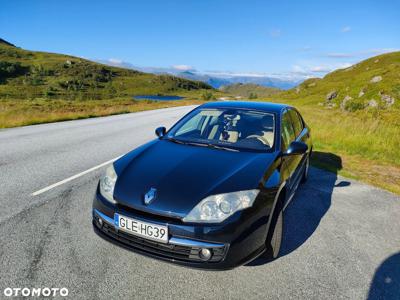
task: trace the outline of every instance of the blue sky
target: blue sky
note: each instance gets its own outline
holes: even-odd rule
[[[277,74],[291,76],[320,76],[333,69],[346,66],[365,58],[381,53],[400,49],[400,1],[255,1],[189,0],[169,1],[165,0],[155,1],[28,1],[2,1],[0,12],[0,36],[22,48],[69,54],[92,59],[110,59],[127,62],[139,66],[191,68],[204,72],[255,73]]]

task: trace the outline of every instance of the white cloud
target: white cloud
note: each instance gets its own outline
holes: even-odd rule
[[[328,73],[338,69],[341,69],[349,67],[353,64],[347,62],[345,63],[321,64],[322,65],[306,64],[308,63],[294,65],[293,64],[291,73],[308,78],[318,76],[322,76]]]
[[[325,66],[314,66],[310,68],[310,71],[314,73],[327,73],[333,70],[329,67]]]
[[[109,58],[108,61],[109,62],[113,64],[121,64],[124,62],[120,59],[114,58]]]
[[[183,65],[183,64],[181,65],[175,65],[171,67],[174,69],[180,71],[185,71],[194,70],[194,68],[193,67],[188,65]]]
[[[301,75],[309,75],[310,72],[308,71],[303,67],[299,65],[294,65],[293,64],[291,73]]]
[[[346,26],[342,28],[341,31],[341,32],[345,33],[351,31],[351,27],[350,26]]]
[[[282,34],[282,33],[281,29],[280,29],[274,28],[276,29],[271,29],[269,32],[270,37],[276,38],[281,36]]]

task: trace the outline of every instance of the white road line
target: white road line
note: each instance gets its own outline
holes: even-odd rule
[[[106,165],[110,164],[120,158],[122,155],[115,158],[98,165],[82,172],[77,174],[58,182],[39,190],[31,194],[32,196],[36,196],[48,191],[56,187],[66,183],[80,177],[89,173]]]

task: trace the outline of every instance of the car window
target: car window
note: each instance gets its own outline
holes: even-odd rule
[[[291,109],[290,111],[289,109],[289,113],[291,117],[295,133],[296,137],[298,137],[302,131],[303,129],[303,124],[301,119],[299,115],[296,111]]]
[[[282,143],[283,149],[287,149],[287,148],[291,142],[295,140],[296,136],[295,133],[290,116],[289,115],[288,111],[285,111],[282,117]]]
[[[191,119],[182,126],[176,134],[177,135],[181,135],[194,130],[201,128],[202,121],[204,121],[204,116],[198,114]]]
[[[167,138],[172,138],[176,141],[195,143],[200,146],[200,144],[222,146],[236,149],[263,150],[268,150],[272,148],[274,144],[275,128],[275,118],[274,114],[262,111],[234,108],[202,109],[198,108],[176,124],[167,135]]]

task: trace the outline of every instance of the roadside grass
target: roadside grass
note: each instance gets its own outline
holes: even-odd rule
[[[300,111],[306,123],[310,126],[315,152],[333,153],[341,158],[341,168],[337,164],[337,160],[326,159],[326,156],[314,156],[311,162],[313,166],[337,173],[343,176],[359,180],[396,193],[400,195],[400,113],[397,109],[391,110],[366,110],[354,112],[344,112],[340,110],[309,104],[309,98],[302,101],[294,100],[283,100],[277,101],[273,99],[265,100],[273,102],[284,102],[294,106]]]
[[[4,128],[21,126],[80,119],[120,114],[148,110],[171,107],[196,104],[200,104],[203,102],[199,100],[158,101],[149,101],[145,100],[137,101],[131,99],[121,98],[122,99],[98,100],[87,100],[83,101],[73,100],[50,100],[46,99],[24,100],[0,100],[0,128]]]

